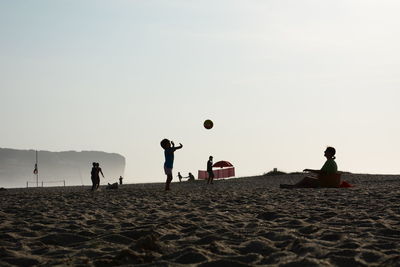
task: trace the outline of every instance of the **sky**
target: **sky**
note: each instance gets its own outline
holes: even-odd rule
[[[341,0],[330,1],[310,0],[228,0],[198,1],[186,0],[106,1],[56,0],[40,1],[0,0],[0,114],[1,118],[0,147],[7,148],[57,151],[76,150],[94,150],[118,153],[126,157],[125,183],[165,182],[163,169],[164,155],[159,143],[164,137],[184,146],[175,153],[174,176],[180,171],[184,176],[205,169],[209,155],[214,155],[214,161],[227,160],[235,166],[237,176],[260,175],[275,168],[289,172],[320,168],[324,162],[323,152],[328,145],[337,149],[336,161],[340,170],[361,173],[399,174],[400,120],[400,32],[399,1]],[[214,121],[214,128],[206,131],[201,124],[207,119]]]

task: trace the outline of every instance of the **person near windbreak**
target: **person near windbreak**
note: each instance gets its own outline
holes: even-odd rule
[[[210,156],[208,161],[207,164],[207,171],[208,175],[207,184],[213,184],[214,174],[212,167],[213,163],[213,158],[214,157]]]
[[[121,175],[119,179],[119,184],[122,185],[123,183],[123,177]]]
[[[281,188],[307,188],[330,187],[339,187],[340,183],[340,178],[334,175],[339,171],[335,161],[336,157],[335,156],[336,152],[335,148],[331,147],[327,147],[324,153],[325,158],[326,156],[326,161],[320,170],[308,169],[304,169],[303,171],[311,173],[316,174],[316,177],[307,176],[297,183],[293,185],[283,184],[280,185]]]
[[[179,180],[180,183],[182,179],[183,178],[181,174],[180,173],[179,171],[177,176]]]
[[[164,171],[167,176],[166,184],[165,187],[165,191],[170,190],[170,184],[173,178],[172,173],[173,166],[174,160],[174,152],[177,150],[182,148],[183,146],[181,143],[180,146],[176,147],[175,146],[174,142],[167,139],[163,139],[160,143],[161,146],[164,150],[165,161],[164,164]]]

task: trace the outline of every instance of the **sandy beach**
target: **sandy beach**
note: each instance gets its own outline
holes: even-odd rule
[[[400,176],[350,174],[344,175],[343,179],[355,185],[355,188],[331,189],[279,189],[279,183],[292,183],[300,179],[301,175],[291,175],[250,177],[216,181],[214,185],[206,186],[204,181],[173,183],[169,192],[163,192],[164,184],[142,184],[124,185],[117,190],[106,190],[103,186],[99,192],[90,192],[88,187],[9,189],[0,193],[0,266],[101,266],[142,265],[163,266],[171,265],[214,266],[244,266],[265,265],[288,266],[400,266]]]

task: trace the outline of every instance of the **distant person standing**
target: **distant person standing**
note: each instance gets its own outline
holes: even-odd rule
[[[208,175],[207,184],[213,184],[214,174],[212,169],[213,163],[213,158],[214,157],[210,156],[208,161],[207,164],[207,171]]]
[[[100,182],[100,178],[99,174],[101,173],[101,174],[104,179],[104,175],[100,166],[99,163],[96,163],[96,174],[97,182],[96,189],[100,188],[99,187]]]
[[[176,147],[175,146],[174,142],[167,139],[163,139],[160,143],[161,146],[164,150],[165,161],[164,166],[164,171],[167,176],[166,184],[165,187],[165,191],[170,190],[170,184],[173,178],[172,173],[173,166],[174,160],[174,152],[177,150],[182,148],[183,146],[181,143],[180,146]]]
[[[119,179],[119,184],[122,185],[123,183],[123,177],[121,175]]]
[[[98,179],[99,181],[98,174],[96,167],[96,163],[94,161],[92,164],[91,175],[92,185],[92,189],[90,190],[94,191],[96,188],[98,181],[97,183]]]
[[[182,176],[179,171],[177,176],[179,180],[180,183],[182,179]]]

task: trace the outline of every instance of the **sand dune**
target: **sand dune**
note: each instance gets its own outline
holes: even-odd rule
[[[279,184],[297,181],[301,175],[284,175],[273,177],[254,177],[217,181],[211,186],[206,186],[203,181],[174,183],[170,192],[163,192],[163,184],[145,184],[125,185],[117,190],[103,190],[92,193],[85,187],[13,189],[0,192],[0,266],[50,266],[54,265],[113,266],[135,264],[214,266],[238,266],[261,265],[299,266],[400,266],[400,177],[384,175],[345,175],[344,179],[356,185],[353,189],[297,189],[293,190],[279,189]]]

